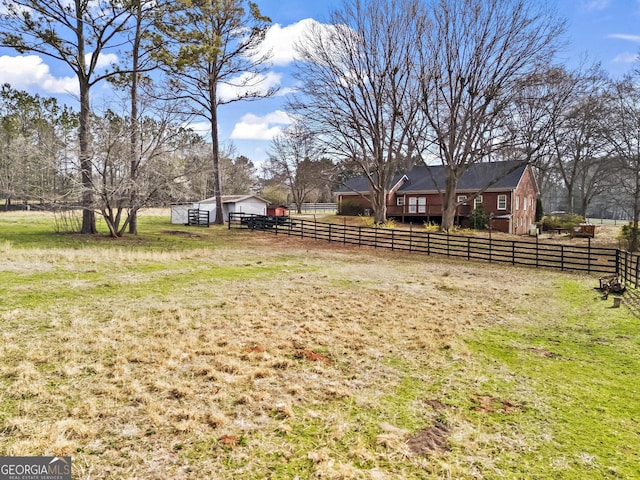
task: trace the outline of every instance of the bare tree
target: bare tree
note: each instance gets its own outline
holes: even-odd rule
[[[572,95],[571,83],[564,81],[568,75],[562,66],[551,66],[529,73],[517,80],[516,95],[505,114],[506,125],[508,129],[508,138],[513,138],[514,144],[510,151],[504,152],[505,156],[514,160],[525,161],[533,166],[541,198],[547,196],[556,185],[559,174],[552,141],[554,129],[563,118]]]
[[[455,194],[458,181],[470,165],[490,158],[492,153],[513,143],[509,137],[505,117],[506,110],[518,94],[519,79],[537,69],[549,64],[556,47],[556,42],[563,30],[563,23],[556,20],[548,9],[538,3],[524,0],[441,0],[433,2],[430,16],[433,26],[430,31],[422,62],[422,110],[427,121],[424,145],[428,159],[440,159],[446,168],[446,181],[443,203],[442,230],[449,230],[453,226],[457,203]]]
[[[354,162],[368,180],[375,221],[380,223],[386,219],[386,204],[388,189],[400,161],[408,156],[410,134],[417,108],[417,66],[421,40],[426,33],[426,18],[420,0],[346,0],[341,10],[332,13],[330,26],[315,24],[297,47],[300,58],[295,75],[301,84],[299,92],[290,103],[290,107],[323,144],[328,155],[346,162]]]
[[[269,157],[271,167],[282,174],[289,189],[294,203],[296,204],[297,212],[301,213],[302,205],[307,199],[310,192],[316,184],[315,172],[311,167],[312,162],[318,158],[321,152],[318,148],[313,134],[299,123],[295,124],[273,139]]]
[[[640,89],[638,89],[638,81],[640,77],[640,71],[636,71],[633,75],[628,75],[617,81],[612,81],[607,103],[609,107],[608,115],[603,118],[607,128],[603,129],[607,136],[611,157],[611,163],[619,163],[620,173],[619,178],[620,184],[630,198],[632,218],[633,222],[629,249],[637,252],[639,244],[638,227],[640,219]]]
[[[132,175],[129,152],[130,146],[130,119],[108,111],[103,118],[94,117],[95,148],[93,166],[95,177],[92,185],[98,210],[104,219],[111,236],[116,237],[122,236],[137,211],[155,199],[171,199],[171,191],[179,187],[188,177],[191,170],[200,170],[203,165],[196,162],[185,162],[180,158],[193,145],[202,143],[197,135],[181,126],[184,122],[177,120],[176,113],[168,110],[154,112],[153,116],[143,117],[140,122],[140,136],[139,141],[141,152],[136,165],[136,174]],[[135,184],[136,200],[132,205],[130,193],[135,188],[131,185]]]

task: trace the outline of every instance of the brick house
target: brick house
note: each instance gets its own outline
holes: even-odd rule
[[[456,224],[470,226],[469,216],[475,207],[482,205],[486,214],[491,216],[491,229],[518,235],[529,233],[530,227],[535,221],[535,214],[538,191],[537,185],[530,166],[519,161],[504,161],[472,164],[458,181],[456,196],[458,204],[456,214]],[[441,165],[435,166],[416,166],[405,174],[396,175],[390,183],[387,198],[387,216],[407,221],[440,222],[442,217],[445,179],[445,167]],[[371,209],[369,198],[369,186],[365,177],[358,177],[348,180],[336,193],[339,211],[343,211],[342,206],[348,203],[367,209]]]

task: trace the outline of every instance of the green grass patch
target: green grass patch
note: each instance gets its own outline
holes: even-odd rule
[[[478,391],[478,395],[493,399],[475,409],[474,415],[494,423],[497,431],[510,424],[516,424],[526,439],[530,449],[522,455],[509,455],[499,458],[499,466],[513,476],[536,473],[529,478],[557,478],[570,479],[599,478],[640,478],[640,404],[637,400],[640,389],[640,322],[622,309],[611,309],[581,283],[564,280],[557,283],[558,301],[566,305],[563,317],[550,317],[544,310],[532,317],[531,322],[483,330],[468,341],[483,371],[495,373],[487,375]],[[508,402],[509,408],[505,408],[500,399]]]

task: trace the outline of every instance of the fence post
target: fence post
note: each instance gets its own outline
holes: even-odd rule
[[[588,257],[587,262],[587,272],[590,273],[591,261],[591,237],[588,237],[588,246],[587,255]]]
[[[328,236],[329,240],[327,241],[331,242],[332,231],[331,230],[332,225],[331,223],[327,224],[329,225],[328,230]]]
[[[620,249],[616,249],[616,261],[615,259],[616,265],[616,274],[619,275],[620,273]]]
[[[515,265],[515,241],[512,241],[512,265]]]
[[[625,253],[625,280],[631,276],[630,273],[631,268],[629,260],[629,253],[627,250]]]
[[[395,248],[394,233],[394,230],[391,230],[391,246],[392,252]]]
[[[358,246],[361,247],[362,233],[362,226],[358,226]]]
[[[346,217],[344,218],[343,229],[343,245],[346,244],[347,228],[346,221]]]
[[[446,235],[447,243],[447,256],[448,258],[450,254],[450,250],[449,235],[449,231],[447,231],[447,237]]]
[[[492,240],[491,229],[489,229],[489,258],[488,260],[490,264],[492,261]]]
[[[536,269],[539,265],[539,235],[536,235]]]
[[[301,219],[300,222],[301,222],[301,226],[300,230],[301,238],[304,238],[304,219]]]
[[[560,245],[561,255],[561,271],[565,270],[564,269],[564,246],[562,245]]]
[[[467,259],[470,260],[470,237],[467,237]]]
[[[430,232],[427,232],[426,236],[427,240],[427,254],[430,255]]]

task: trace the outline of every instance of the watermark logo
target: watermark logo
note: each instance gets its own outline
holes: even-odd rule
[[[71,457],[8,457],[4,456],[0,458],[0,480],[71,480]]]

